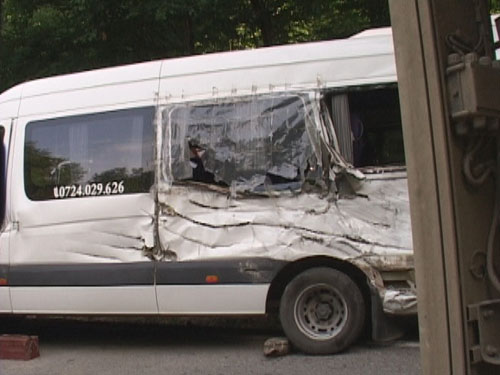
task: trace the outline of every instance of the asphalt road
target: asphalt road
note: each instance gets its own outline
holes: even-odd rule
[[[266,322],[248,320],[243,326],[238,321],[225,321],[214,325],[203,320],[194,322],[175,321],[168,324],[162,323],[147,324],[135,322],[111,323],[80,321],[26,319],[7,319],[0,316],[0,334],[13,333],[39,335],[41,357],[30,361],[0,360],[0,375],[48,375],[69,374],[73,375],[88,374],[98,375],[159,374],[165,375],[188,374],[288,374],[315,374],[356,375],[378,374],[418,375],[420,371],[418,338],[413,327],[404,339],[382,345],[363,340],[346,352],[329,356],[309,356],[294,352],[282,357],[268,358],[263,355],[263,344],[266,339],[281,334],[273,325]]]

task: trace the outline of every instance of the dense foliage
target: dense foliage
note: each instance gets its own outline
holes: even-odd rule
[[[389,25],[389,16],[387,0],[105,0],[0,0],[0,91],[22,81],[39,77],[120,64],[177,56],[289,43],[345,37],[367,27]]]
[[[385,26],[389,24],[388,0],[105,0],[0,0],[0,91],[22,81],[45,76],[154,59],[211,52],[344,37],[369,27]],[[492,12],[500,13],[500,0],[489,0]]]

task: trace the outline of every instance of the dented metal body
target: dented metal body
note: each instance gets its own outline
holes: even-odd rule
[[[325,105],[332,97],[351,88],[392,85],[396,81],[391,37],[384,32],[348,40],[185,58],[96,71],[29,82],[0,95],[0,124],[3,128],[5,212],[0,243],[0,311],[10,313],[250,314],[265,313],[270,290],[276,277],[285,277],[287,266],[309,259],[332,259],[341,264],[348,264],[366,276],[366,285],[377,291],[385,312],[395,314],[416,313],[416,303],[406,173],[403,166],[356,167],[344,156],[336,126],[342,126],[329,115],[333,109]]]

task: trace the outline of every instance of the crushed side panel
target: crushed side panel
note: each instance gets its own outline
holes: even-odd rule
[[[291,261],[311,256],[324,255],[351,262],[365,271],[372,283],[381,288],[382,282],[377,270],[410,270],[413,266],[406,174],[398,170],[365,176],[343,160],[336,147],[333,126],[322,115],[320,97],[315,93],[248,97],[219,102],[202,102],[167,105],[162,111],[162,162],[158,184],[158,235],[162,251],[173,253],[178,261],[234,257],[263,257]],[[348,183],[352,194],[339,195],[338,183]],[[398,298],[387,295],[388,306]]]

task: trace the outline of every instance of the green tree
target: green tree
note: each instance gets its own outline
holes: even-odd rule
[[[50,151],[36,147],[36,143],[30,141],[26,144],[25,151],[25,158],[26,160],[24,172],[26,182],[26,190],[30,198],[35,199],[45,199],[53,196],[53,188],[56,186],[62,186],[80,183],[86,172],[79,163],[69,161],[63,158],[53,156]]]
[[[386,0],[105,0],[0,0],[0,91],[24,80],[52,75],[121,64],[202,53],[344,37],[371,26],[389,25],[389,18]]]
[[[492,14],[500,13],[500,0],[490,0],[490,10]]]

